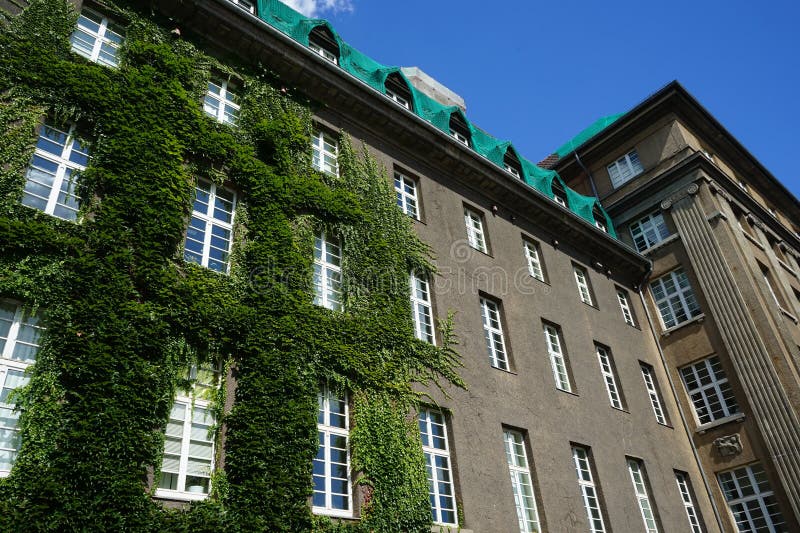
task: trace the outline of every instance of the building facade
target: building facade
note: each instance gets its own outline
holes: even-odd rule
[[[552,163],[566,181],[587,191],[594,188],[610,213],[623,240],[654,262],[643,295],[684,416],[726,527],[735,530],[796,530],[798,512],[796,446],[798,427],[797,409],[798,307],[798,201],[684,89],[675,81]]]
[[[426,400],[414,406],[416,454],[424,462],[433,531],[735,531],[795,529],[793,454],[795,439],[797,302],[793,198],[787,194],[759,197],[777,182],[763,170],[738,184],[735,168],[754,162],[733,139],[703,145],[701,133],[722,128],[677,86],[657,105],[652,98],[579,149],[580,157],[551,158],[558,173],[537,166],[468,121],[463,99],[418,70],[382,66],[347,45],[325,21],[307,19],[277,1],[210,0],[139,3],[74,2],[78,23],[70,32],[70,63],[125,72],[126,61],[149,62],[141,20],[162,27],[152,46],[185,39],[226,67],[202,72],[203,95],[196,108],[219,131],[235,131],[257,97],[243,72],[258,71],[279,93],[311,102],[313,129],[306,151],[313,169],[334,185],[345,172],[348,137],[377,163],[418,238],[431,249],[436,274],[411,271],[408,332],[421,342],[444,349],[443,325],[451,312],[465,387],[414,385]],[[227,473],[228,495],[213,494],[224,505],[252,498],[253,523],[267,524],[272,507],[257,505],[284,489],[284,470],[308,478],[283,496],[288,505],[355,526],[375,508],[381,488],[355,482],[369,467],[356,471],[350,457],[358,457],[359,403],[346,387],[317,382],[313,396],[278,382],[262,404],[318,402],[315,427],[297,426],[316,442],[303,462],[242,476],[241,457],[257,447],[240,436],[261,423],[275,453],[293,443],[283,420],[260,411],[236,411],[254,377],[247,357],[225,369],[198,366],[171,399],[158,428],[164,440],[160,464],[137,464],[146,477],[142,489],[167,508],[208,501],[220,472]],[[195,177],[178,247],[177,271],[194,262],[220,278],[237,275],[238,263],[259,239],[253,219],[272,207],[245,178],[227,174],[220,180]],[[44,104],[19,190],[8,193],[18,204],[43,213],[36,224],[86,224],[87,207],[79,198],[81,171],[91,177],[94,163],[74,129],[51,121],[55,110]],[[348,278],[347,235],[323,224],[313,230],[304,295],[323,323],[349,331],[337,318],[349,314],[355,285]],[[40,321],[24,300],[25,291],[3,285],[3,392],[37,379],[36,354],[57,314]],[[38,436],[20,431],[9,400],[2,471],[19,480],[37,457],[23,446]],[[257,123],[244,125],[257,157],[265,150]],[[670,98],[689,108],[696,123],[680,123]],[[56,375],[68,395],[86,384]],[[56,493],[42,496],[45,505],[60,509],[65,499]],[[62,432],[64,456],[81,445]],[[214,433],[216,404],[227,426]],[[96,190],[94,205],[102,215],[103,190]],[[0,6],[15,14],[21,6],[4,1]],[[101,488],[115,481],[86,476]],[[249,203],[250,227],[240,219]],[[603,203],[596,200],[584,163]],[[226,399],[216,401],[219,379]],[[752,232],[738,228],[740,214]]]

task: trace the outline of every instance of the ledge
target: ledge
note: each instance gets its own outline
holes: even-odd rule
[[[460,526],[431,525],[431,533],[473,533],[473,530],[461,528]]]
[[[786,316],[796,324],[798,324],[798,318],[793,314],[789,311],[783,307],[779,305],[778,307],[781,313]]]
[[[708,431],[727,424],[736,422],[740,423],[744,421],[746,417],[744,413],[736,413],[736,414],[721,418],[711,422],[698,426],[695,430],[696,434],[703,435]]]
[[[661,241],[646,249],[642,251],[642,255],[648,255],[653,252],[654,252],[670,243],[681,239],[678,233],[674,233]]]
[[[667,337],[677,330],[687,326],[694,323],[702,323],[705,319],[705,314],[701,312],[701,314],[691,319],[663,331],[661,335],[664,337]]]
[[[785,262],[778,258],[777,260],[784,270],[785,270],[791,275],[797,279],[798,275],[796,271],[789,265]]]
[[[751,236],[746,230],[742,230],[742,233],[746,239],[747,239],[756,246],[762,250],[766,250],[765,249],[764,245],[757,241],[755,237]]]

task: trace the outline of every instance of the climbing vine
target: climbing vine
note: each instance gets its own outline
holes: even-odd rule
[[[415,385],[463,384],[447,322],[440,348],[414,339],[408,295],[408,272],[432,273],[428,250],[415,236],[408,220],[396,207],[384,169],[343,135],[338,177],[312,171],[309,151],[313,104],[294,91],[280,91],[273,73],[209,56],[124,2],[105,3],[107,14],[126,28],[118,69],[93,64],[71,52],[69,40],[78,15],[66,0],[33,0],[25,11],[0,26],[0,297],[21,302],[42,316],[46,330],[29,385],[16,392],[23,443],[10,476],[0,481],[0,529],[7,531],[337,531],[430,531],[430,520],[424,462],[415,425],[408,417],[419,397]],[[164,447],[164,431],[176,391],[193,387],[185,372],[192,366],[224,365],[223,377],[236,386],[228,399],[224,387],[211,400],[218,419],[214,436],[225,465],[213,474],[210,498],[178,509],[166,509],[153,497]],[[364,494],[360,523],[344,524],[310,515],[311,465],[316,452],[317,391],[321,384],[351,394],[353,409],[351,440],[355,482]],[[82,201],[77,224],[20,205],[27,171],[41,121],[73,125],[91,150],[90,166],[76,179]],[[222,275],[183,261],[182,248],[198,177],[235,189],[238,197],[230,275]],[[344,312],[334,312],[312,305],[313,237],[324,228],[343,242]],[[200,105],[211,72],[237,80],[242,99],[238,128],[221,125],[203,114]]]

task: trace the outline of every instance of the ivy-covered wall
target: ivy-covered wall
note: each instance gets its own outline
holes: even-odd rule
[[[412,384],[461,383],[447,323],[441,348],[414,339],[410,313],[408,272],[431,272],[427,248],[415,237],[408,220],[397,208],[385,174],[366,153],[355,153],[346,135],[340,141],[339,178],[310,169],[311,104],[296,93],[276,90],[272,73],[220,62],[124,3],[107,3],[107,14],[126,28],[119,69],[109,69],[72,54],[68,40],[78,16],[66,0],[33,0],[27,10],[0,27],[0,295],[39,311],[47,328],[29,384],[14,395],[21,410],[22,446],[11,475],[0,481],[0,531],[332,531],[345,527],[310,515],[311,464],[316,452],[317,391],[322,383],[351,394],[353,406],[351,437],[353,471],[367,496],[360,523],[346,526],[365,531],[430,531],[430,514],[423,458],[415,422],[407,417],[419,399]],[[236,385],[231,410],[225,411],[224,394],[215,402],[217,443],[224,446],[225,468],[214,473],[212,497],[182,509],[166,509],[151,497],[164,445],[164,429],[177,388],[184,385],[188,366],[225,360]],[[75,124],[91,149],[91,162],[78,181],[81,208],[78,223],[60,220],[20,204],[38,126],[43,122]],[[233,187],[239,196],[230,276],[183,262],[182,249],[197,177]],[[334,312],[312,305],[313,234],[323,228],[343,240],[345,312]],[[202,112],[201,99],[211,72],[236,79],[243,97],[238,128],[219,124]]]

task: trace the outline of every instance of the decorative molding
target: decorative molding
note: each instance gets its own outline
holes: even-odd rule
[[[731,457],[740,454],[743,450],[740,435],[736,432],[735,434],[719,437],[712,442],[714,446],[722,457]]]
[[[699,191],[699,187],[696,183],[692,183],[684,190],[676,193],[663,200],[660,205],[661,209],[665,210],[669,210],[674,204],[687,197],[695,195]]]

